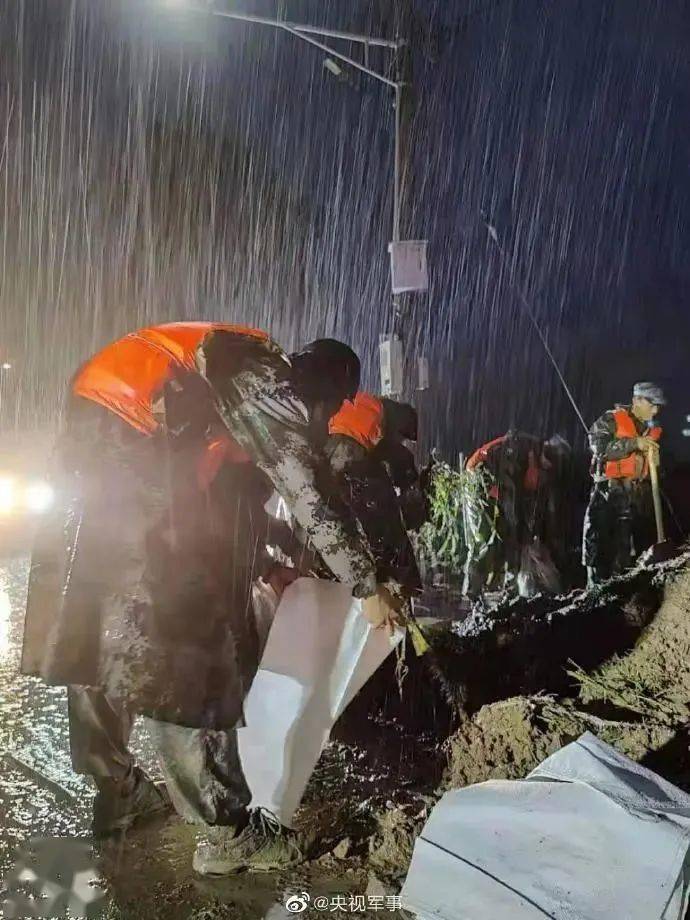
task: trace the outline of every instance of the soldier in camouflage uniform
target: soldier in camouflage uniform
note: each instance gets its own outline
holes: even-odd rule
[[[654,543],[656,536],[649,467],[651,463],[658,464],[659,444],[662,430],[654,421],[665,400],[662,388],[652,382],[638,382],[633,389],[631,405],[619,405],[603,414],[590,428],[589,439],[592,456],[592,470],[593,484],[583,530],[583,559],[590,587],[626,570],[638,555]]]
[[[413,407],[364,393],[358,393],[354,402],[348,401],[330,421],[329,428],[330,434],[325,449],[338,498],[348,505],[362,525],[375,558],[379,580],[390,585],[393,592],[406,597],[421,591],[421,580],[413,549],[407,531],[419,528],[423,522],[423,500],[413,456],[403,443],[404,439],[416,439],[416,413]]]
[[[353,518],[331,509],[318,487],[319,450],[331,414],[359,385],[359,361],[347,345],[322,339],[290,358],[262,332],[217,324],[181,323],[141,330],[113,343],[84,365],[72,382],[64,427],[55,453],[54,476],[59,503],[39,534],[32,561],[22,664],[23,672],[69,687],[71,746],[75,770],[94,776],[98,789],[94,816],[97,833],[129,826],[136,817],[162,809],[162,798],[128,753],[128,736],[135,713],[147,716],[174,804],[185,817],[218,830],[198,845],[194,866],[202,872],[227,872],[242,866],[265,868],[292,864],[301,857],[295,842],[264,815],[247,812],[250,796],[238,759],[235,728],[242,724],[242,705],[258,665],[259,651],[251,597],[267,537],[264,507],[267,478],[281,496],[334,576],[365,601],[365,616],[378,623],[396,618],[389,595],[377,587],[375,565],[367,543]]]
[[[429,517],[429,507],[427,498],[422,487],[420,474],[416,464],[414,455],[405,442],[418,442],[418,412],[412,405],[385,398],[382,398],[384,421],[383,437],[373,453],[386,467],[398,495],[403,520],[407,531],[417,533]]]
[[[537,491],[542,473],[540,467],[543,445],[539,438],[519,431],[511,430],[504,435],[494,439],[476,450],[467,461],[466,469],[470,476],[463,516],[468,553],[466,558],[463,591],[468,597],[477,598],[489,584],[492,590],[501,589],[511,593],[517,588],[517,576],[521,566],[522,549],[532,536],[529,532],[527,510],[530,496]]]

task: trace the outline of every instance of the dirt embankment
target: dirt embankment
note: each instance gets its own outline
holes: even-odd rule
[[[685,786],[690,778],[687,745],[688,706],[690,702],[690,569],[685,558],[669,565],[638,572],[618,584],[620,602],[616,611],[615,587],[608,586],[591,608],[578,605],[585,615],[580,640],[596,644],[596,617],[601,609],[606,617],[607,645],[616,637],[612,627],[618,617],[621,647],[594,668],[583,666],[575,652],[566,659],[559,654],[561,673],[556,679],[557,691],[565,684],[566,692],[556,692],[546,683],[542,693],[518,696],[486,705],[464,723],[446,743],[449,757],[445,783],[451,787],[495,777],[519,778],[531,770],[540,760],[588,729],[633,759],[645,762],[673,781]],[[553,625],[563,613],[556,611],[547,620]],[[548,657],[551,648],[546,640],[541,652]],[[594,647],[588,657],[596,659],[601,653]],[[659,592],[661,604],[654,603],[655,592]],[[571,608],[564,616],[578,618]],[[550,626],[540,636],[545,640]]]
[[[495,778],[523,778],[543,759],[587,730],[678,784],[690,788],[690,761],[687,732],[690,697],[690,552],[668,563],[640,568],[592,592],[578,592],[564,599],[543,598],[506,604],[493,611],[477,611],[461,624],[437,629],[432,638],[434,655],[422,665],[410,659],[410,673],[401,698],[393,685],[391,672],[379,676],[337,730],[346,738],[349,724],[356,723],[363,749],[369,748],[362,734],[363,719],[378,720],[376,744],[381,751],[394,724],[416,749],[408,752],[407,763],[416,765],[401,791],[395,769],[369,797],[366,804],[365,839],[350,836],[350,853],[389,882],[404,877],[415,837],[434,802],[447,789]],[[303,813],[311,811],[309,795]],[[332,773],[332,789],[340,784]]]

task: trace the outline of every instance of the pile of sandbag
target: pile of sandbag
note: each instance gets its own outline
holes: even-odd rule
[[[547,759],[523,781],[491,781],[448,792],[435,808],[416,843],[411,865],[402,893],[402,905],[424,919],[467,920],[508,917],[512,920],[609,920],[683,920],[687,909],[690,878],[690,796],[621,754],[588,732]]]

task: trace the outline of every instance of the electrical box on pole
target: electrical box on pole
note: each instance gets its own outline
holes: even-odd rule
[[[381,392],[383,396],[397,396],[403,393],[403,356],[401,339],[396,335],[381,336],[379,347],[381,382]]]
[[[428,291],[427,248],[427,240],[405,240],[403,241],[393,241],[389,243],[392,292],[396,294],[415,291]]]

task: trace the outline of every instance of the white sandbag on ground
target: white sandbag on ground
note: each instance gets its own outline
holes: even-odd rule
[[[301,577],[284,592],[269,632],[260,667],[245,702],[245,727],[239,730],[239,749],[244,772],[253,796],[251,805],[265,807],[278,816],[284,825],[289,826],[334,723],[359,690],[401,640],[404,632],[398,629],[392,638],[383,630],[373,630],[361,615],[361,602],[353,598],[349,589],[339,584]]]
[[[484,920],[495,917],[509,917],[513,920],[612,920],[683,920],[688,901],[690,834],[690,796],[638,765],[587,732],[576,741],[547,759],[525,781],[491,781],[447,793],[435,808],[416,843],[411,865],[402,893],[402,905],[422,918],[449,920]]]

